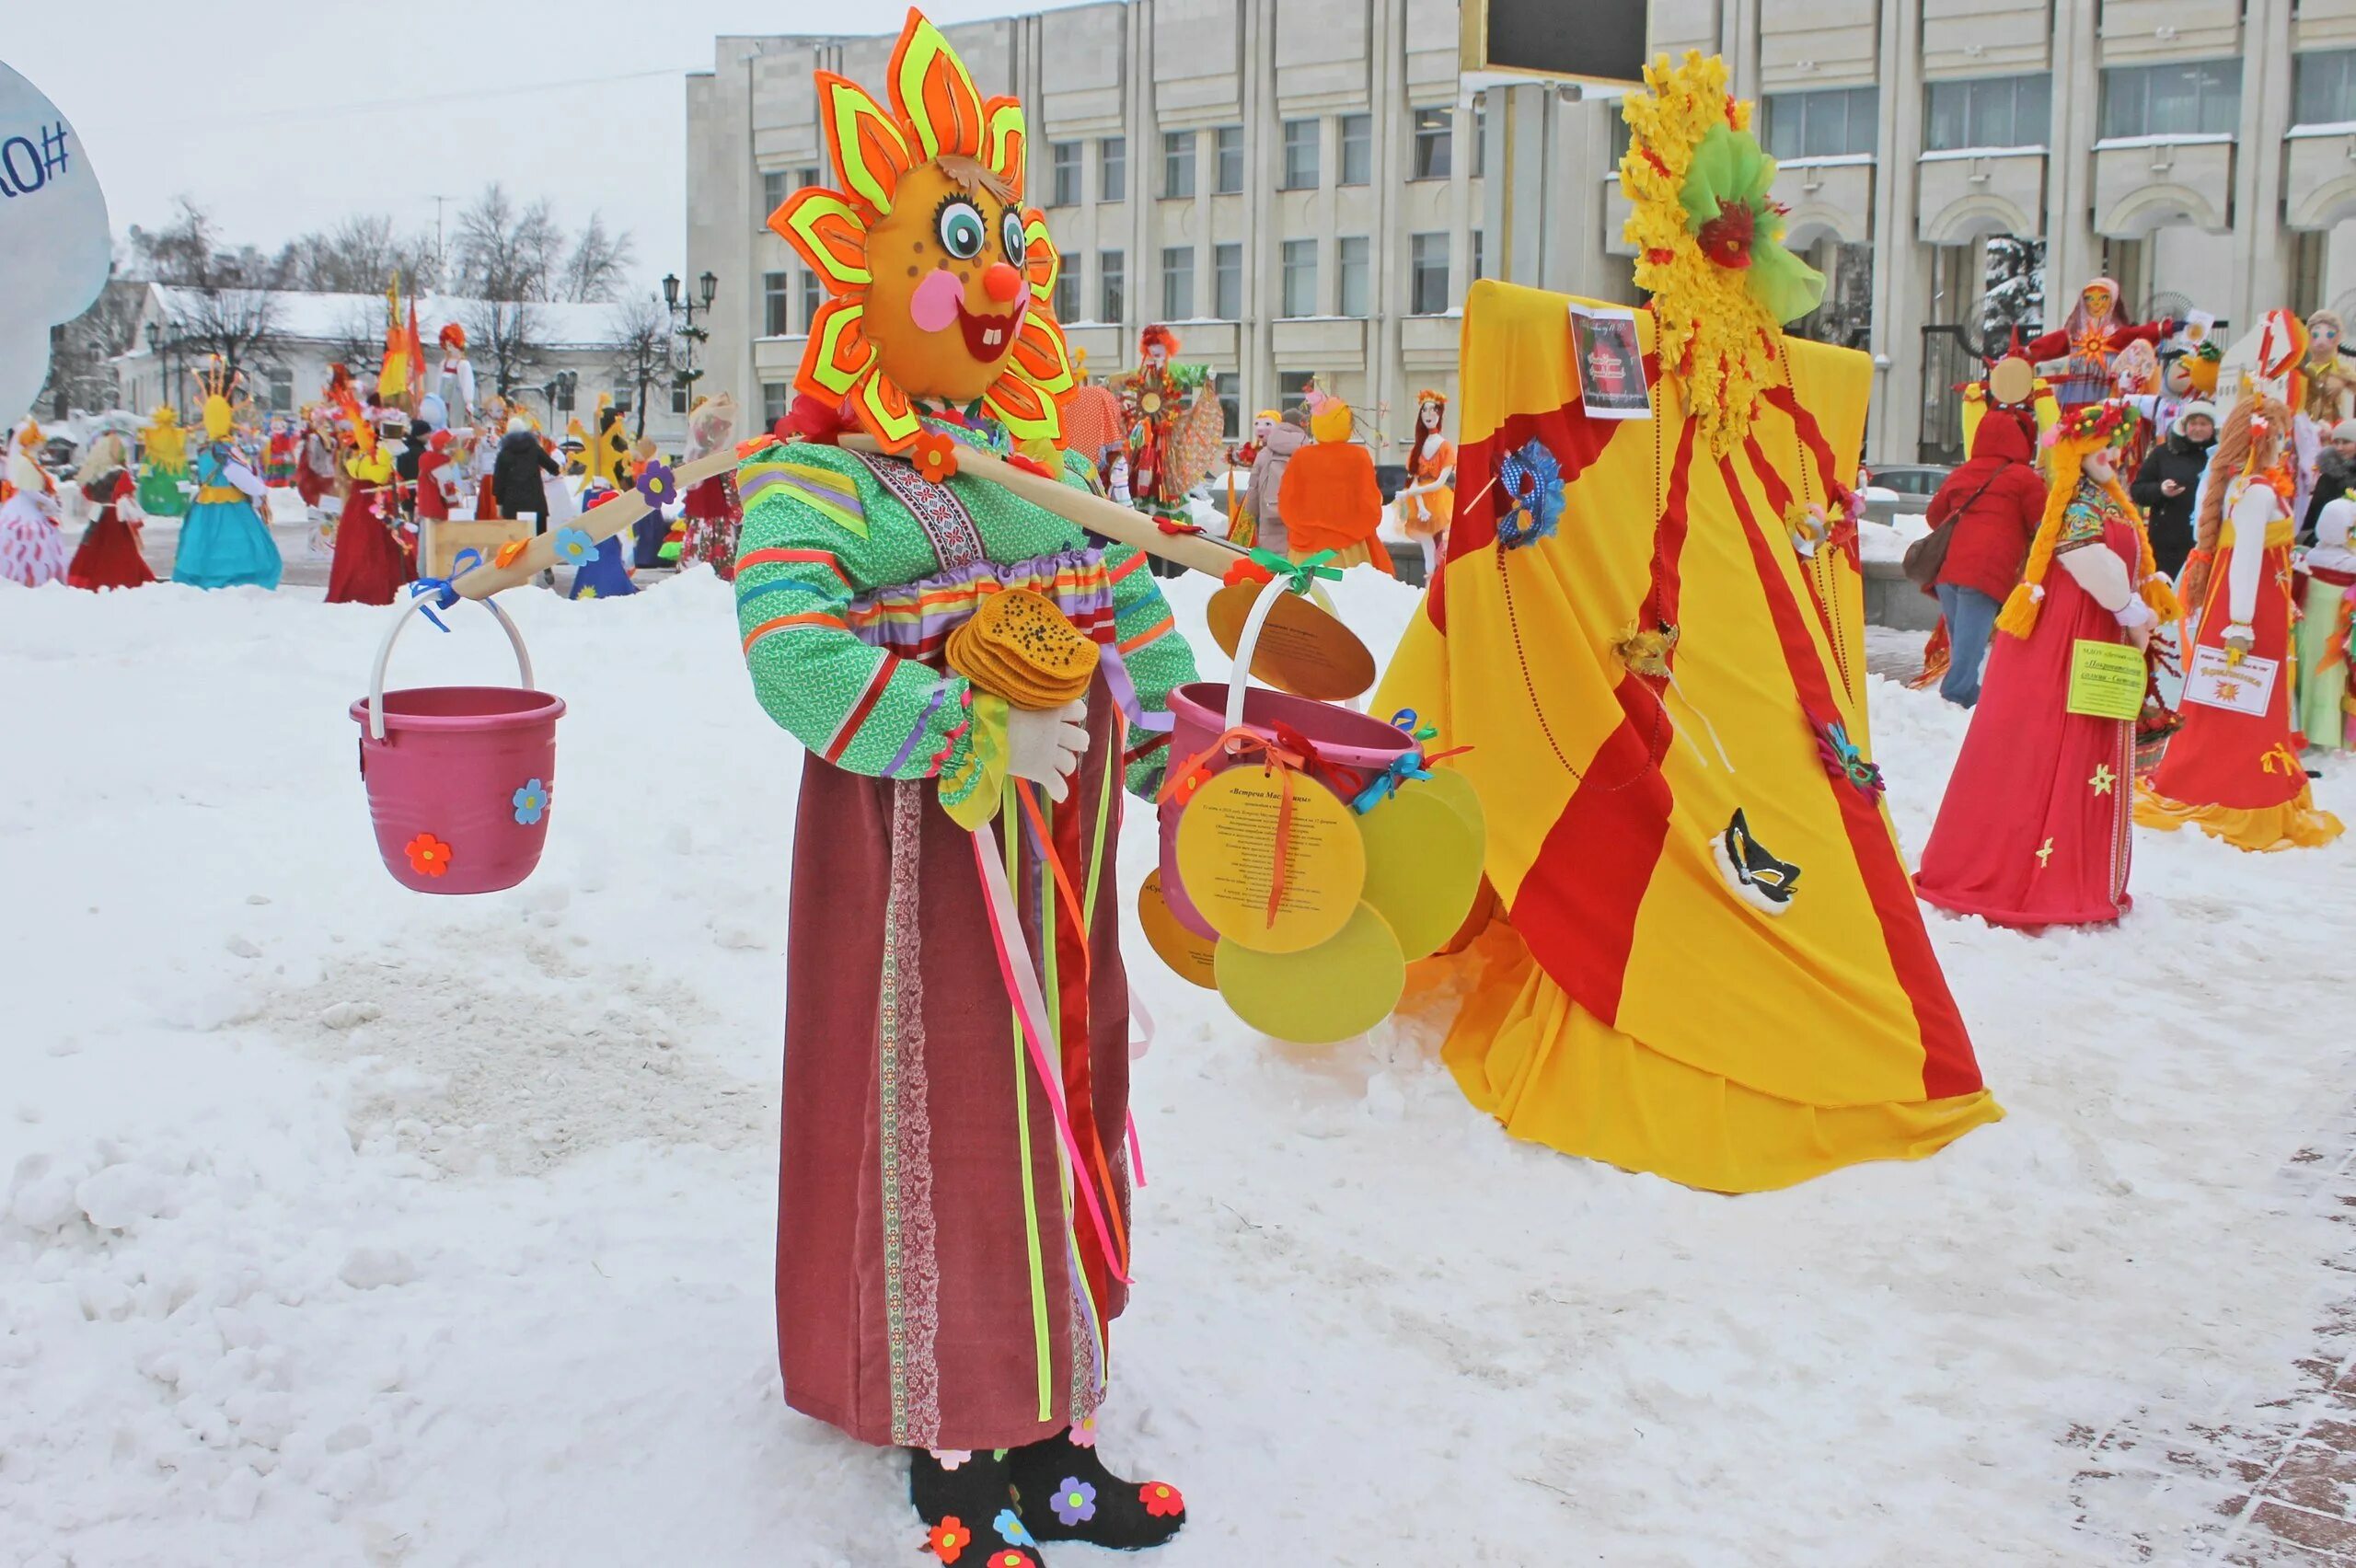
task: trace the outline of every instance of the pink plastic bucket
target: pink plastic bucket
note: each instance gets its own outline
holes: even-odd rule
[[[1333,767],[1353,770],[1370,780],[1416,744],[1405,732],[1372,717],[1335,705],[1255,686],[1242,695],[1242,726],[1272,740],[1280,722],[1311,744],[1319,760]],[[1174,721],[1169,753],[1172,768],[1208,748],[1228,730],[1227,708],[1232,694],[1229,686],[1205,681],[1177,687],[1169,694],[1168,709]],[[1192,904],[1178,870],[1175,844],[1183,801],[1171,799],[1159,806],[1161,892],[1172,915],[1185,927],[1205,937],[1215,934]],[[1236,760],[1220,755],[1206,764],[1210,774],[1223,771]]]
[[[531,688],[531,666],[512,620],[487,600],[514,646],[523,686],[439,686],[385,691],[382,682],[393,640],[425,598],[407,605],[380,650],[369,696],[352,703],[350,714],[363,727],[358,757],[380,857],[396,880],[416,892],[449,894],[489,893],[517,885],[534,870],[545,846],[553,785],[556,722],[566,710],[563,699]]]

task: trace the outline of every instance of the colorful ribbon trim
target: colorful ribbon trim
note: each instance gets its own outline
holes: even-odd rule
[[[453,585],[454,580],[480,566],[483,559],[479,550],[469,548],[459,551],[454,559],[451,578],[420,577],[408,586],[413,599],[432,593],[434,601],[422,611],[426,618],[445,633],[450,629],[436,614],[435,610],[453,608],[461,597]]]

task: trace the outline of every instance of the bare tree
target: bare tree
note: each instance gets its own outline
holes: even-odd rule
[[[430,236],[398,234],[391,218],[382,214],[354,214],[326,230],[304,234],[288,246],[289,287],[318,293],[378,293],[397,277],[405,294],[415,294],[438,283],[435,245]]]
[[[191,356],[216,356],[230,374],[271,358],[278,341],[279,307],[272,293],[285,285],[286,259],[265,258],[251,245],[230,249],[208,213],[182,197],[173,224],[152,233],[134,226],[130,232],[135,274],[174,289],[166,298],[172,329],[181,349]]]
[[[564,236],[545,199],[519,208],[496,182],[457,216],[453,282],[460,293],[488,300],[513,302],[547,300],[561,270],[565,253]]]
[[[636,436],[643,438],[650,389],[656,385],[668,386],[672,379],[674,338],[669,312],[660,301],[645,294],[616,307],[609,317],[609,335],[614,346],[613,368],[617,382],[635,387]]]
[[[502,399],[511,397],[516,388],[531,384],[529,375],[545,363],[544,322],[529,301],[479,298],[467,300],[459,308],[458,317],[468,334],[469,356],[487,375],[490,386]]]
[[[146,287],[118,276],[109,282],[92,306],[80,316],[52,329],[50,377],[35,406],[47,405],[52,419],[64,419],[76,409],[94,412],[121,406],[121,384],[112,360],[133,348]]]
[[[627,272],[635,259],[633,237],[627,232],[608,233],[599,213],[594,212],[580,233],[564,265],[559,291],[563,299],[579,303],[610,303],[618,300],[627,281]]]

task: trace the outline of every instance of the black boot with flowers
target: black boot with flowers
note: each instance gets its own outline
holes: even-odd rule
[[[1009,1452],[911,1449],[910,1498],[927,1529],[923,1548],[953,1568],[1045,1568],[1034,1541],[1013,1505]]]
[[[1137,1551],[1160,1546],[1175,1535],[1185,1522],[1184,1501],[1177,1489],[1164,1482],[1126,1481],[1112,1474],[1095,1454],[1092,1421],[1083,1427],[1011,1451],[1009,1463],[1022,1523],[1041,1541],[1076,1540],[1112,1550]]]

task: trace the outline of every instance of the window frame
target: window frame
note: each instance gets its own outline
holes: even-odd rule
[[[1780,162],[1853,156],[1874,156],[1878,151],[1878,86],[1804,89],[1763,94],[1761,102],[1764,121],[1762,145]],[[1837,99],[1842,116],[1839,146],[1826,149],[1815,146],[1824,133],[1819,130]],[[1862,146],[1855,129],[1863,119]]]
[[[1336,294],[1335,313],[1341,317],[1363,319],[1372,315],[1372,259],[1371,236],[1363,235],[1336,236]],[[1356,274],[1357,308],[1353,309],[1353,271]],[[1352,249],[1355,246],[1357,251],[1354,269]]]
[[[1195,317],[1194,304],[1195,271],[1195,248],[1191,245],[1162,247],[1161,260],[1161,318],[1164,320],[1189,320]]]
[[[1222,409],[1223,438],[1231,441],[1241,436],[1242,430],[1241,412],[1241,379],[1239,371],[1214,372],[1212,379],[1213,393]]]
[[[1424,231],[1409,235],[1409,315],[1419,317],[1445,316],[1449,311],[1453,266],[1451,237],[1448,231]],[[1426,253],[1435,241],[1438,248],[1436,304],[1427,293],[1434,268]]]
[[[1097,171],[1099,182],[1095,200],[1100,203],[1126,202],[1126,138],[1124,134],[1103,137],[1098,140]]]
[[[1923,110],[1923,136],[1925,151],[1958,152],[1979,149],[2021,150],[2050,146],[2051,133],[2050,72],[2027,72],[1936,80],[1926,83]],[[2043,126],[2033,137],[2021,134],[2024,90],[2034,84],[2038,89]],[[1940,128],[1942,97],[1958,98],[1961,129],[1952,140],[1943,139]],[[2006,91],[2007,131],[1999,135],[1988,129],[1993,92],[2001,87]]]
[[[1215,127],[1213,133],[1214,195],[1240,195],[1243,191],[1246,177],[1246,155],[1243,125],[1237,124]],[[1229,180],[1231,158],[1232,181]]]
[[[1077,265],[1066,264],[1059,271],[1050,302],[1050,310],[1059,324],[1079,320],[1082,292],[1080,273]]]
[[[764,382],[759,385],[764,417],[763,431],[770,430],[790,410],[792,398],[791,382]]]
[[[1320,315],[1318,294],[1318,241],[1314,236],[1282,239],[1279,244],[1279,317],[1298,320]],[[1296,298],[1297,274],[1307,296],[1305,303]],[[1296,308],[1296,305],[1304,303],[1305,308]]]
[[[761,206],[756,217],[756,229],[768,229],[769,217],[780,207],[791,193],[789,186],[790,172],[782,169],[764,169],[759,171],[761,185]]]
[[[767,271],[762,274],[763,337],[773,338],[788,336],[791,330],[792,280],[790,270]]]
[[[825,292],[821,279],[814,271],[805,267],[800,270],[801,331],[804,335],[808,334],[817,313],[825,302]]]
[[[1097,252],[1098,272],[1098,322],[1118,324],[1126,319],[1126,252],[1119,249],[1101,249]]]
[[[1364,187],[1371,184],[1373,140],[1373,116],[1369,113],[1346,113],[1337,117],[1337,187]]]
[[[1318,190],[1322,184],[1322,121],[1314,116],[1288,119],[1282,121],[1281,137],[1282,156],[1279,190],[1288,191]],[[1296,167],[1296,156],[1305,150],[1308,167],[1305,179]]]
[[[1061,208],[1080,205],[1084,199],[1085,143],[1077,140],[1053,142],[1049,145],[1049,207]]]
[[[1196,155],[1197,133],[1192,130],[1162,132],[1161,187],[1161,197],[1164,200],[1193,200],[1196,195]]]
[[[1420,106],[1410,110],[1411,154],[1411,181],[1444,181],[1452,179],[1454,115],[1452,106]]]
[[[2098,142],[2193,136],[2207,137],[2237,135],[2246,72],[2240,56],[2107,66],[2102,68],[2097,121]],[[2153,129],[2153,86],[2162,72],[2214,74],[2212,82],[2206,74],[2196,84],[2194,118],[2204,122],[2193,128]],[[2138,88],[2139,126],[2131,130],[2119,124],[2119,90],[2131,81]],[[2223,122],[2212,130],[2205,122],[2213,119]],[[2223,92],[2230,73],[2230,91]]]

